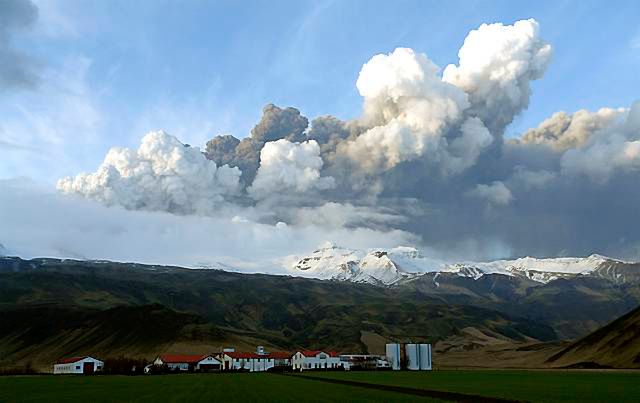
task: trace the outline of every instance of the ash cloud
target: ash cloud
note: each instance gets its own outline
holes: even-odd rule
[[[142,146],[140,151],[114,149],[97,172],[60,180],[59,190],[132,210],[158,210],[184,215],[233,216],[235,222],[253,222],[289,231],[319,231],[358,230],[378,234],[403,234],[398,238],[456,259],[488,259],[527,255],[540,256],[586,255],[597,252],[630,259],[638,258],[637,207],[640,202],[640,103],[625,108],[605,107],[596,111],[559,112],[515,138],[503,139],[505,128],[528,107],[532,81],[542,78],[552,58],[552,46],[543,40],[537,21],[524,19],[511,25],[485,24],[470,32],[459,51],[459,62],[440,69],[428,56],[412,49],[400,48],[373,56],[362,68],[355,85],[363,98],[363,114],[346,122],[331,116],[318,116],[310,122],[296,108],[266,105],[262,117],[247,137],[217,136],[207,143],[204,154],[165,134],[159,135],[163,146]]]
[[[217,167],[215,163],[208,161],[197,148],[190,147],[164,132],[160,131],[145,134],[138,150],[123,148],[111,148],[97,172],[64,178],[58,181],[58,189],[65,193],[76,194],[110,205],[117,205],[134,210],[143,210],[164,211],[181,214],[211,214],[224,200],[224,195],[232,195],[237,191],[240,173],[239,169],[226,166]]]

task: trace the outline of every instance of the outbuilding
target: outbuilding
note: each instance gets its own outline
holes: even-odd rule
[[[89,356],[80,356],[78,357],[74,357],[61,359],[56,362],[53,367],[53,374],[82,374],[89,375],[103,370],[104,366],[104,362]]]
[[[339,356],[335,351],[328,352],[313,350],[303,350],[295,353],[292,358],[292,364],[293,370],[303,371],[301,370],[324,369],[336,369],[342,367]]]
[[[219,361],[221,361],[223,366],[223,370],[232,371],[242,371],[255,372],[266,371],[273,367],[274,367],[274,359],[270,358],[268,354],[261,354],[245,352],[223,352],[218,357]]]
[[[211,355],[195,355],[173,354],[159,355],[154,361],[153,364],[157,366],[166,366],[171,371],[204,371],[219,370],[221,367],[221,362]]]

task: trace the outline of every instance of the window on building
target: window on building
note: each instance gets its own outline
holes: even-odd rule
[[[75,368],[76,369],[80,369],[81,368],[78,364]]]

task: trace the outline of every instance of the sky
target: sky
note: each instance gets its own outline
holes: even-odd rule
[[[0,244],[24,255],[50,254],[146,260],[152,255],[107,253],[99,256],[89,244],[81,253],[47,241],[63,223],[51,222],[51,233],[42,235],[41,251],[11,246],[24,218],[33,216],[18,200],[45,194],[32,208],[60,210],[76,219],[75,208],[58,198],[69,193],[102,205],[96,227],[123,220],[124,232],[133,231],[119,213],[170,214],[161,227],[181,228],[197,214],[210,219],[254,222],[270,233],[286,226],[335,235],[314,237],[296,250],[253,240],[272,255],[300,252],[321,240],[353,239],[349,231],[367,231],[356,246],[411,243],[451,256],[482,259],[530,254],[548,256],[602,252],[625,258],[639,257],[640,239],[635,231],[638,176],[635,155],[638,135],[630,108],[640,97],[640,5],[635,1],[395,1],[150,1],[0,0],[0,60],[6,67],[0,68],[0,179],[5,189],[0,219],[13,220],[15,231],[0,235]],[[516,79],[514,90],[526,92],[521,99],[492,109],[476,99],[501,90],[490,86],[482,96],[472,62],[446,77],[445,66],[462,64],[458,53],[468,34],[483,24],[503,23],[505,27],[527,19],[535,20],[536,37],[523,45],[530,52],[545,51],[526,60],[528,70]],[[142,148],[158,173],[157,149],[194,163],[176,171],[188,183],[170,184],[156,177],[118,185],[108,176],[72,181],[81,172],[98,172],[106,155],[121,177],[143,169]],[[584,108],[594,114],[601,108],[613,108],[590,119],[577,136],[553,143],[522,136],[558,111],[572,113]],[[218,166],[199,161],[200,154],[177,152],[172,138],[143,136],[161,129],[182,143],[205,149],[206,142],[223,133],[250,140],[257,122],[264,122],[263,138],[244,143],[246,155],[206,156]],[[336,143],[300,144],[309,137],[289,135],[298,115],[277,110],[262,114],[267,104],[294,108],[310,120],[331,114],[347,129]],[[429,72],[432,63],[439,80],[433,83],[414,82],[405,66]],[[394,98],[393,110],[379,103],[384,90],[387,97],[417,97],[428,101],[413,107]],[[265,117],[282,115],[283,135],[270,138],[273,128]],[[170,190],[182,186],[180,195],[158,192],[158,180]],[[108,152],[113,146],[139,151],[135,161],[126,151]],[[407,184],[398,179],[408,173],[422,179]],[[407,124],[409,135],[395,124],[414,114]],[[392,55],[387,62],[372,63],[376,54]],[[375,148],[386,141],[409,147]],[[433,98],[457,109],[442,111]],[[506,109],[510,110],[502,122],[491,120]],[[465,217],[472,211],[482,211],[481,220]],[[384,75],[400,77],[399,81],[379,82]],[[396,48],[413,48],[412,54],[393,53]],[[247,258],[238,250],[228,261]],[[197,258],[167,259],[191,264]],[[292,196],[274,203],[274,194]],[[401,78],[411,81],[412,88],[404,88]],[[491,49],[491,36],[481,45]],[[214,252],[197,257],[212,260]],[[618,200],[610,207],[612,193]],[[189,249],[190,256],[203,253]]]
[[[14,145],[11,161],[0,162],[0,178],[27,176],[39,182],[54,183],[58,177],[95,169],[111,145],[134,146],[147,131],[163,129],[191,144],[201,146],[214,135],[226,132],[242,139],[260,117],[263,105],[295,106],[309,117],[330,114],[346,120],[359,116],[362,102],[354,84],[361,66],[374,54],[388,52],[401,45],[425,53],[441,67],[456,61],[458,49],[468,31],[483,23],[510,22],[534,17],[540,24],[544,38],[555,46],[554,59],[543,80],[535,83],[529,108],[506,130],[509,135],[530,128],[555,111],[627,106],[637,98],[640,37],[640,8],[636,2],[552,1],[547,2],[487,1],[437,2],[277,1],[186,1],[47,1],[35,2],[39,15],[32,25],[19,30],[11,37],[15,48],[32,58],[42,76],[39,86],[0,97],[1,139]],[[74,152],[58,149],[73,144]]]

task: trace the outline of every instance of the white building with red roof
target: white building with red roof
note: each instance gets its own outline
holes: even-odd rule
[[[222,362],[222,369],[229,371],[241,371],[256,372],[267,371],[275,367],[290,367],[291,363],[292,353],[286,352],[275,352],[267,353],[263,346],[258,346],[256,353],[248,352],[237,352],[232,349],[227,349],[217,356],[218,360]]]
[[[104,367],[104,362],[89,356],[80,356],[78,357],[65,358],[57,361],[53,366],[53,374],[91,374],[102,371]]]
[[[202,371],[221,370],[221,363],[217,358],[212,355],[205,355],[165,354],[159,356],[154,360],[153,364],[159,366],[165,366],[172,371]]]
[[[328,352],[316,350],[303,350],[295,353],[292,358],[292,364],[293,370],[303,371],[303,370],[326,369],[337,369],[342,367],[338,353],[331,351]]]

